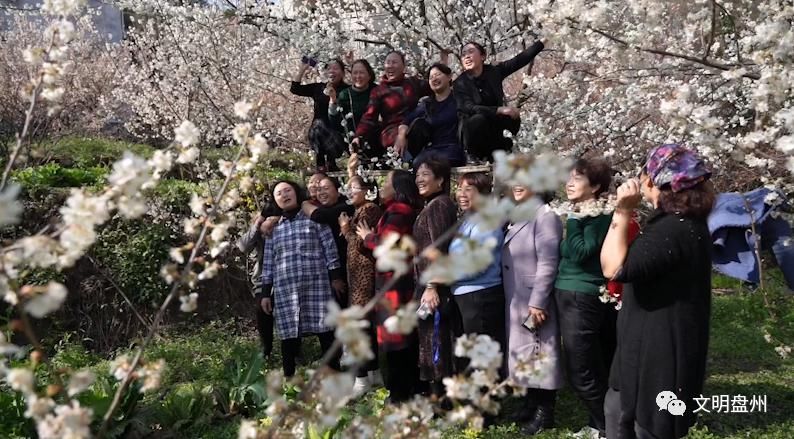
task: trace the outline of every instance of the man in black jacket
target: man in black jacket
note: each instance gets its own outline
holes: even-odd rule
[[[516,135],[520,126],[520,114],[517,108],[505,106],[504,99],[503,80],[512,74],[530,63],[544,48],[544,42],[539,41],[513,58],[494,65],[484,63],[487,53],[483,46],[475,42],[470,42],[463,46],[461,56],[464,72],[454,81],[453,88],[460,118],[459,131],[461,142],[470,156],[475,159],[492,160],[492,154],[494,150],[502,149],[508,151],[512,150],[512,140],[504,137],[503,133],[505,129]]]

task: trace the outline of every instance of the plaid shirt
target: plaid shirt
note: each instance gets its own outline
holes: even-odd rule
[[[409,335],[388,332],[382,324],[388,317],[394,314],[399,307],[409,302],[413,297],[414,286],[413,277],[410,273],[401,277],[391,289],[385,292],[384,298],[376,308],[378,322],[377,335],[379,345],[385,350],[394,350],[401,349],[407,346],[411,339]],[[416,218],[416,211],[407,204],[393,201],[387,203],[385,211],[378,223],[375,232],[368,234],[363,244],[372,251],[380,244],[381,239],[391,233],[397,233],[403,236],[411,236],[413,224]],[[376,272],[376,288],[379,292],[385,284],[393,277],[394,272]]]
[[[381,125],[381,143],[383,147],[392,147],[396,140],[399,125],[405,121],[405,116],[416,107],[421,97],[430,95],[431,91],[427,82],[413,77],[390,82],[384,77],[379,85],[372,89],[368,105],[357,127],[356,136],[364,138],[370,138],[375,130]],[[379,126],[379,116],[382,121]]]
[[[302,335],[326,332],[332,330],[323,323],[327,313],[327,302],[334,299],[329,280],[329,271],[340,267],[338,254],[330,228],[312,221],[305,216],[301,211],[293,219],[283,218],[273,231],[271,239],[266,240],[264,250],[262,284],[273,284],[274,315],[279,339],[297,338]]]

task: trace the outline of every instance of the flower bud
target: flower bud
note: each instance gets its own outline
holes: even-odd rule
[[[33,367],[35,367],[40,363],[43,358],[43,353],[39,350],[35,350],[31,352],[30,357],[31,362]]]
[[[46,393],[48,397],[52,398],[56,396],[62,391],[62,387],[59,385],[55,384],[51,384],[47,386]]]

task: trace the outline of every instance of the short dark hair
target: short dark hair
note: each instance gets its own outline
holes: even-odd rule
[[[482,56],[485,57],[487,56],[487,52],[485,48],[480,43],[473,41],[468,41],[463,45],[461,49],[468,45],[472,45],[476,47]]]
[[[395,193],[394,197],[394,201],[401,202],[407,204],[415,209],[419,209],[423,204],[416,185],[414,176],[409,172],[402,170],[391,170],[392,184]]]
[[[660,188],[660,193],[658,203],[659,207],[665,212],[670,213],[679,213],[682,215],[704,220],[708,218],[716,200],[716,193],[710,180],[706,180],[693,187],[676,192],[669,188]]]
[[[405,64],[406,60],[405,54],[403,52],[396,50],[391,50],[386,54],[386,58],[387,57],[392,54],[397,54],[400,58],[403,64]]]
[[[458,180],[459,185],[464,182],[468,183],[470,185],[475,187],[480,194],[487,194],[491,193],[492,189],[492,180],[486,173],[480,172],[469,172],[471,173],[466,173],[460,176]]]
[[[414,173],[418,172],[419,168],[423,165],[430,169],[436,178],[443,178],[442,191],[448,194],[450,190],[451,168],[449,161],[445,158],[436,154],[429,154],[422,157],[418,160],[414,162]]]
[[[452,71],[450,67],[443,63],[434,63],[427,71],[426,77],[429,78],[430,74],[433,69],[437,69],[446,75],[450,76],[452,73]]]
[[[297,183],[293,181],[284,179],[285,180],[280,180],[275,183],[272,187],[271,194],[279,184],[284,183],[289,184],[293,188],[296,193],[297,201],[298,206],[300,207],[301,203],[307,200],[307,195],[302,186]]]
[[[329,68],[331,64],[335,63],[339,65],[342,70],[344,71],[346,66],[342,60],[343,59],[337,58],[333,58],[326,62],[325,65],[325,69]]]
[[[556,196],[556,192],[554,191],[547,191],[537,194],[537,195],[541,200],[544,204],[546,204],[550,203],[554,200]]]
[[[278,206],[275,201],[268,197],[264,201],[260,213],[261,216],[266,218],[272,216],[279,216],[282,214],[282,210]]]
[[[610,166],[605,160],[597,158],[580,158],[574,164],[573,169],[578,173],[585,176],[592,187],[599,186],[594,196],[598,197],[609,190],[612,179],[612,170]]]
[[[352,63],[351,67],[351,71],[352,71],[352,67],[356,65],[356,64],[360,64],[364,66],[365,69],[370,77],[370,84],[371,84],[375,83],[376,79],[376,75],[370,63],[365,59],[357,59]]]
[[[325,178],[328,178],[328,175],[325,173],[321,171],[317,171],[313,173],[312,173],[309,178],[310,179],[316,175],[320,175],[321,177],[320,181],[321,180]]]
[[[324,181],[325,180],[329,180],[332,184],[337,190],[341,187],[341,184],[338,178],[329,176],[326,175],[325,177],[321,178],[320,182]]]

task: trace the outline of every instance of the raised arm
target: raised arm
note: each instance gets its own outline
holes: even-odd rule
[[[507,77],[529,64],[535,57],[538,54],[543,50],[544,46],[543,42],[538,41],[514,57],[500,63],[496,66],[499,70],[503,78]]]
[[[315,93],[315,89],[318,84],[302,84],[302,81],[305,74],[309,67],[309,64],[301,63],[291,83],[290,90],[291,93],[300,96],[309,97],[313,97]]]

